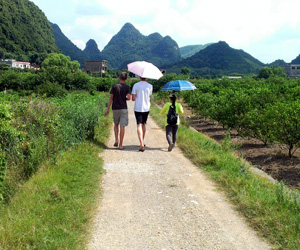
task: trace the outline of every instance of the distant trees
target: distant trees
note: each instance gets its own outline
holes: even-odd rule
[[[261,68],[259,72],[257,78],[259,79],[263,79],[261,78],[267,79],[272,76],[286,77],[286,74],[283,68],[281,67],[272,66],[270,67],[265,67]]]
[[[186,75],[190,75],[191,71],[189,68],[185,67],[181,68],[181,74]]]
[[[71,61],[71,58],[68,56],[63,55],[65,54],[50,53],[45,59],[41,65],[43,69],[44,68],[45,69],[53,67],[67,68],[73,71],[74,72],[80,68],[80,65],[78,61]]]
[[[93,77],[85,73],[80,69],[80,65],[78,61],[73,61],[67,56],[63,54],[52,53],[47,55],[43,62],[41,64],[41,68],[39,71],[26,69],[26,70],[10,68],[8,64],[0,64],[0,91],[6,90],[13,90],[21,92],[25,94],[34,91],[39,94],[49,96],[47,97],[58,96],[65,96],[67,90],[87,90],[93,94],[96,90],[101,91],[108,91],[114,81],[110,76],[106,77]],[[38,54],[33,54],[33,57],[41,58]]]

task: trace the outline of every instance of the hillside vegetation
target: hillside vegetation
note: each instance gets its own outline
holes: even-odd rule
[[[179,48],[176,42],[169,36],[163,37],[160,34],[156,33],[146,36],[142,35],[132,24],[126,23],[118,33],[114,36],[103,50],[102,53],[102,57],[108,61],[111,68],[116,69],[122,69],[127,68],[127,64],[133,61],[142,60],[148,61],[160,67],[163,64],[167,64],[178,61],[181,58]]]
[[[264,64],[245,52],[241,50],[237,50],[230,47],[226,42],[221,41],[211,45],[192,56],[171,65],[165,66],[168,72],[180,73],[181,68],[186,67],[190,68],[193,75],[210,76],[217,76],[228,75],[236,73],[241,74],[246,74],[257,73]]]
[[[190,45],[182,47],[180,47],[180,49],[181,57],[184,58],[184,59],[192,56],[201,50],[206,48],[208,46],[212,44],[210,42],[209,44],[201,45]]]
[[[50,23],[53,30],[53,32],[55,39],[55,43],[60,50],[66,55],[70,56],[71,60],[77,60],[82,66],[85,59],[85,55],[84,52],[75,45],[63,34],[61,30],[57,24]]]
[[[34,4],[28,0],[12,0],[8,1],[0,1],[0,58],[15,58],[28,61],[32,58],[37,58],[39,54],[44,53],[57,52],[59,51],[56,45],[50,24],[43,12]]]

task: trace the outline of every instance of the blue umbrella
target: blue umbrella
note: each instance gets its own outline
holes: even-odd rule
[[[176,91],[189,90],[193,90],[197,88],[190,82],[185,80],[174,80],[176,81],[171,81],[166,83],[161,90],[164,91]]]

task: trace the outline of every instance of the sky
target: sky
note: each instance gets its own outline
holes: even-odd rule
[[[297,57],[300,53],[300,0],[294,0],[164,0],[57,0],[31,0],[44,12],[50,22],[57,24],[65,35],[78,47],[83,50],[87,41],[91,38],[95,40],[101,52],[113,36],[119,32],[125,23],[129,22],[145,36],[157,32],[163,36],[169,36],[176,41],[179,47],[190,45],[204,44],[225,41],[231,48],[243,50],[264,63],[271,63],[280,58],[288,63]]]

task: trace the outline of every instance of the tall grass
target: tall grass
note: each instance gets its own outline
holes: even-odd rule
[[[102,165],[103,161],[99,158],[99,154],[104,146],[109,134],[111,125],[111,119],[101,115],[96,125],[94,139],[89,141],[83,142],[58,155],[55,163],[51,161],[45,162],[27,182],[23,183],[21,187],[8,204],[0,203],[0,249],[6,250],[17,249],[84,249],[87,243],[87,236],[89,221],[93,215],[97,201],[101,193],[99,184],[103,171]]]
[[[205,170],[208,176],[218,184],[220,189],[225,190],[228,196],[235,206],[247,219],[251,226],[255,229],[273,245],[275,249],[300,249],[300,239],[299,235],[300,219],[300,199],[299,192],[290,190],[281,183],[271,183],[267,178],[256,175],[250,170],[250,166],[242,159],[234,156],[228,148],[228,142],[222,146],[216,142],[200,133],[191,130],[184,126],[180,126],[178,133],[178,144],[186,156],[199,167]],[[163,118],[159,116],[159,109],[154,106],[151,109],[151,115],[161,127],[164,127]]]
[[[83,249],[86,242],[87,226],[95,207],[95,203],[99,194],[99,182],[103,171],[102,166],[102,160],[98,157],[99,147],[91,142],[88,142],[78,146],[73,150],[62,154],[56,165],[46,164],[23,186],[21,191],[17,193],[8,205],[0,207],[0,249],[5,249],[9,250],[14,249]]]
[[[95,128],[97,124],[99,116],[104,114],[104,109],[107,99],[106,94],[99,94],[95,96],[91,96],[83,93],[72,93],[63,98],[44,98],[34,97],[31,103],[28,97],[22,98],[16,94],[12,95],[4,95],[0,96],[2,102],[0,106],[0,153],[1,157],[0,180],[0,200],[9,201],[20,184],[34,174],[45,161],[55,162],[60,153],[88,139],[93,139],[95,135]]]

